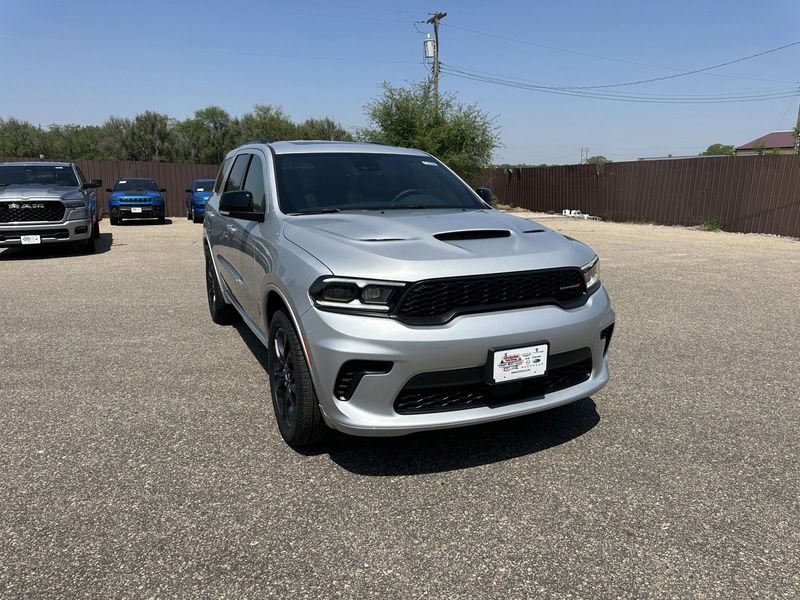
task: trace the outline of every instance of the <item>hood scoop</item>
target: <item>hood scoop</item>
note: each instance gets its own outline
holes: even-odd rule
[[[504,238],[512,236],[510,230],[478,229],[476,230],[463,230],[438,233],[434,234],[435,238],[441,241],[454,241],[499,238]]]

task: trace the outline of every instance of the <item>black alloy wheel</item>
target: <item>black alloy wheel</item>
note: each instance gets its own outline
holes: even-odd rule
[[[313,387],[309,368],[296,331],[290,319],[282,310],[277,310],[271,321],[268,339],[268,372],[272,401],[277,423],[281,435],[288,445],[296,449],[315,445],[322,440],[327,429],[324,423]]]

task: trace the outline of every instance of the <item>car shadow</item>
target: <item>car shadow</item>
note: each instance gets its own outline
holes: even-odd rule
[[[174,222],[170,218],[166,218],[164,222],[160,223],[157,219],[125,219],[120,223],[113,226],[118,226],[125,227],[129,226],[134,227],[138,226],[165,225],[170,225]]]
[[[334,462],[351,473],[368,476],[397,476],[427,474],[458,470],[499,462],[544,451],[582,436],[596,426],[600,421],[595,402],[589,397],[570,404],[533,414],[486,424],[414,434],[397,438],[362,438],[334,434],[330,442],[310,454],[327,453]]]
[[[588,397],[566,405],[520,417],[480,425],[418,433],[403,437],[373,438],[349,436],[332,431],[321,445],[300,452],[308,456],[328,454],[332,461],[351,473],[368,476],[397,476],[426,474],[457,470],[499,462],[532,454],[552,448],[580,437],[595,427],[601,421],[595,402]],[[267,372],[267,350],[243,322],[239,321],[233,325],[263,369]]]
[[[26,260],[49,259],[69,257],[80,255],[85,255],[90,256],[85,251],[76,244],[68,243],[48,243],[32,246],[14,246],[0,249],[0,260]],[[95,255],[109,252],[113,244],[113,234],[100,232],[100,236],[95,242],[96,246]]]

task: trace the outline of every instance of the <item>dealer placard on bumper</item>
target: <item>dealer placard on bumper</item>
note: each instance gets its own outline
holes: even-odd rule
[[[548,350],[549,344],[539,344],[539,345],[496,351],[494,352],[493,367],[493,378],[495,383],[499,383],[543,375],[547,368]]]

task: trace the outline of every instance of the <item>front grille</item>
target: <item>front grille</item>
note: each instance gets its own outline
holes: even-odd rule
[[[399,319],[411,323],[425,324],[446,322],[458,314],[503,310],[547,304],[567,306],[581,299],[587,293],[581,269],[575,268],[552,269],[480,276],[427,280],[412,284],[399,301],[396,313]]]
[[[0,222],[4,223],[15,222],[60,222],[64,218],[65,208],[62,202],[58,201],[27,201],[22,201],[0,202]]]
[[[493,385],[483,382],[484,367],[427,373],[413,377],[398,395],[394,403],[395,412],[402,414],[419,414],[460,410],[484,406],[495,407],[544,397],[545,395],[577,385],[589,379],[592,372],[591,352],[588,348],[549,357],[550,365],[545,375],[517,381]]]
[[[45,239],[69,239],[69,231],[65,228],[52,229],[29,229],[13,231],[0,231],[0,241],[19,241],[22,235],[38,235]]]

